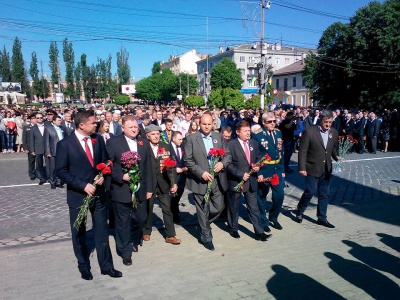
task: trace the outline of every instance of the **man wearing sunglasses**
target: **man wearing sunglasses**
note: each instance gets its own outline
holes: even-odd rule
[[[36,113],[35,117],[37,122],[31,129],[30,131],[29,152],[35,157],[37,177],[40,180],[39,185],[43,185],[47,180],[47,178],[44,166],[44,155],[45,151],[44,138],[44,134],[46,129],[44,123],[44,116],[40,113]]]
[[[258,185],[257,198],[260,211],[260,217],[265,231],[270,232],[269,225],[278,230],[284,229],[278,221],[278,217],[282,207],[284,196],[284,182],[283,178],[285,177],[284,168],[282,140],[282,132],[275,128],[276,124],[275,114],[272,112],[262,114],[262,121],[263,127],[257,130],[253,133],[252,138],[257,141],[261,155],[269,154],[270,160],[264,160],[264,164],[258,173]],[[272,207],[269,211],[269,215],[267,219],[268,205],[266,198],[271,188],[272,192]],[[277,185],[273,185],[266,179],[271,177],[275,174],[279,177],[279,182]]]

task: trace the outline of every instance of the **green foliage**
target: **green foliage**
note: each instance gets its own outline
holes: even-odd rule
[[[224,88],[230,88],[238,90],[241,89],[241,84],[242,86],[243,81],[240,70],[239,70],[234,62],[227,58],[223,58],[219,63],[215,65],[211,71],[211,85],[213,89]]]
[[[21,83],[21,85],[24,85],[25,81],[26,81],[25,74],[24,62],[22,53],[21,44],[21,43],[17,37],[16,37],[14,41],[13,47],[12,50],[12,62],[11,79],[12,81]],[[22,91],[26,91],[26,88],[25,90]]]
[[[2,81],[5,82],[10,82],[11,80],[11,67],[10,56],[5,47],[5,45],[2,52],[0,52],[0,76],[2,77]]]
[[[189,107],[200,107],[204,105],[204,98],[202,96],[190,95],[190,96],[184,99],[185,104]]]
[[[248,109],[253,109],[253,110],[257,109],[261,107],[261,99],[260,95],[252,95],[254,96],[245,101],[245,108]]]
[[[153,75],[160,72],[161,70],[160,66],[161,62],[159,61],[155,62],[154,62],[151,72],[152,76]]]
[[[181,90],[183,98],[185,98],[189,95],[191,95],[195,94],[198,87],[199,87],[199,83],[196,78],[195,76],[187,74],[188,73],[182,73],[178,75],[178,82],[180,78],[180,82]]]
[[[118,105],[125,105],[130,103],[130,101],[129,96],[121,94],[114,96],[114,98],[115,104]]]
[[[398,92],[400,88],[400,34],[398,28],[400,28],[400,2],[395,0],[390,0],[383,2],[372,2],[368,5],[359,9],[351,19],[349,24],[334,23],[325,30],[320,40],[318,48],[318,55],[310,55],[306,60],[306,68],[304,74],[307,86],[312,90],[314,100],[320,100],[321,104],[342,106],[373,107],[384,107],[398,105],[399,101]]]
[[[229,106],[233,109],[237,110],[245,107],[244,99],[245,101],[245,99],[242,93],[238,90],[230,88],[224,88],[226,89],[221,89],[213,90],[210,95],[208,105],[210,107],[214,107],[214,105],[218,108],[225,108]]]
[[[38,64],[36,52],[32,52],[31,58],[31,62],[29,70],[29,73],[33,81],[38,81],[39,79],[39,75]]]
[[[123,45],[121,48],[119,52],[117,52],[117,71],[120,84],[128,84],[130,80],[130,67],[128,63],[129,58],[129,54]]]
[[[217,89],[213,89],[211,92],[207,103],[209,107],[212,107],[216,106],[218,108],[224,108],[225,106],[225,104],[223,94],[223,89],[219,88]]]
[[[66,88],[64,90],[64,94],[68,97],[70,98],[75,95],[74,76],[74,72],[75,58],[72,43],[68,42],[68,38],[65,38],[63,42],[63,61],[64,59],[66,71],[65,80],[67,84]]]
[[[58,47],[56,42],[51,42],[50,45],[49,54],[49,58],[50,62],[49,63],[49,67],[51,71],[51,80],[54,87],[54,84],[58,84],[58,70],[59,58],[59,54]]]

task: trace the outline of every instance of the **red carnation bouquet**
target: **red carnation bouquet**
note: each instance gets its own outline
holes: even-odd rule
[[[82,223],[86,225],[88,209],[91,202],[96,196],[92,196],[88,195],[83,199],[83,203],[80,207],[80,209],[78,215],[73,225],[78,231]],[[105,175],[107,175],[111,174],[111,166],[113,166],[113,162],[109,160],[105,163],[99,163],[96,167],[96,168],[99,172],[99,173],[95,178],[93,185],[96,187],[96,182]]]
[[[208,154],[208,157],[209,155],[211,161],[210,168],[210,173],[214,179],[214,177],[215,173],[214,168],[220,159],[221,158],[225,156],[225,150],[221,148],[211,148]],[[204,199],[206,203],[209,201],[213,180],[209,181],[208,180],[206,193]]]
[[[265,160],[270,161],[271,161],[271,157],[267,154],[266,154],[260,158],[256,163],[251,165],[252,169],[247,173],[250,175],[252,175],[254,172],[253,168],[256,167],[260,167],[260,169],[263,165]],[[234,191],[238,192],[242,187],[245,181],[243,179],[239,184],[234,187]]]
[[[263,179],[263,182],[270,182],[271,186],[276,186],[278,185],[280,181],[279,180],[279,176],[277,174],[273,174],[272,177],[268,177]]]
[[[160,170],[161,168],[161,163],[163,166],[163,171],[164,169],[167,173],[169,180],[170,178],[171,187],[175,182],[175,178],[173,170],[174,167],[176,167],[177,163],[176,161],[168,157],[161,162],[160,163]]]
[[[338,141],[338,153],[340,158],[344,158],[344,157],[352,146],[356,144],[357,145],[358,144],[358,140],[353,138],[350,134],[345,136],[339,136]],[[341,171],[341,160],[339,160],[335,165],[333,172],[335,174],[339,174]]]

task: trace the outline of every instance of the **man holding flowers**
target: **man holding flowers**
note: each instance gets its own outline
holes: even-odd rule
[[[148,167],[150,164],[150,146],[148,140],[140,138],[138,124],[134,116],[129,115],[123,117],[122,124],[123,134],[115,137],[108,140],[106,147],[110,158],[114,164],[112,168],[111,180],[107,184],[110,188],[115,216],[116,246],[118,255],[122,257],[124,265],[128,266],[132,264],[132,251],[137,252],[139,246],[142,242],[143,229],[146,218],[146,200],[151,198],[153,189],[151,172]],[[134,190],[131,189],[131,176],[122,163],[123,157],[128,156],[134,158],[136,164],[138,164],[140,172],[138,184]]]
[[[86,241],[86,229],[85,222],[82,222],[78,230],[73,225],[77,218],[84,199],[88,196],[93,196],[92,200],[89,204],[89,209],[92,215],[95,245],[97,253],[98,262],[101,270],[101,274],[113,277],[122,277],[122,273],[114,269],[112,255],[109,245],[107,221],[106,198],[105,189],[103,184],[104,180],[103,176],[98,175],[99,171],[96,166],[107,161],[108,157],[103,139],[95,133],[96,126],[96,122],[93,111],[81,111],[76,114],[75,119],[76,130],[69,136],[57,143],[56,170],[56,174],[61,180],[67,184],[67,201],[69,209],[73,248],[76,257],[78,261],[78,268],[81,274],[81,278],[85,280],[93,280],[90,264],[90,253],[87,248]]]
[[[210,113],[204,113],[200,120],[200,130],[186,137],[184,147],[185,147],[184,162],[189,171],[187,182],[187,188],[193,192],[198,220],[201,230],[201,235],[200,242],[204,245],[206,249],[213,251],[215,249],[213,244],[210,223],[214,221],[220,214],[224,207],[223,194],[227,189],[227,178],[225,170],[231,162],[232,158],[225,141],[220,133],[212,131],[213,123],[213,119]],[[219,155],[209,155],[212,148]],[[211,182],[209,189],[208,182]],[[214,166],[211,171],[210,166]]]

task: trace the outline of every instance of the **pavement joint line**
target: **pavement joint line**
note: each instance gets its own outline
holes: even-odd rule
[[[26,184],[14,185],[4,186],[0,186],[0,188],[6,188],[19,187],[34,186],[38,186],[38,184],[36,183],[32,183],[30,184]],[[51,183],[45,183],[42,185],[48,185]]]

